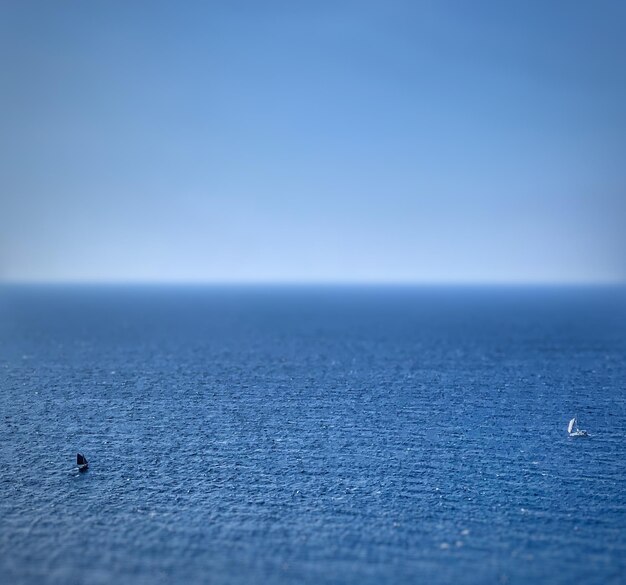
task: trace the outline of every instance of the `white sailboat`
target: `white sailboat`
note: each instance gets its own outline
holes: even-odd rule
[[[587,437],[588,435],[587,431],[578,428],[577,423],[577,418],[575,417],[569,421],[568,428],[568,433],[570,437]]]

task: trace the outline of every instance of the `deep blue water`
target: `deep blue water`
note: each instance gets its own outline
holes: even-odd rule
[[[380,584],[385,583],[624,583],[626,571],[626,290],[622,288],[328,288],[4,287],[0,289],[0,583]],[[569,439],[565,426],[575,413],[591,438]],[[73,467],[78,449],[90,459],[90,471],[79,475]]]

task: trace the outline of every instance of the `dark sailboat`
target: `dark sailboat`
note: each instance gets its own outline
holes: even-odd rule
[[[84,455],[80,453],[77,453],[77,463],[79,472],[83,472],[87,470],[88,468],[88,462]]]

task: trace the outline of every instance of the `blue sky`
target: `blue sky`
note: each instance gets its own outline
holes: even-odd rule
[[[0,8],[0,59],[4,80],[0,108],[0,277],[8,280],[380,282],[600,282],[626,279],[626,34],[626,4],[619,2],[291,2],[71,2],[4,2]]]

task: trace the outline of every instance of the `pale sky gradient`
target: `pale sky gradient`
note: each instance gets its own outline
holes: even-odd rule
[[[0,96],[0,274],[1,280],[383,282],[587,282],[624,281],[626,266],[626,3],[619,1],[571,2],[263,1],[204,2],[15,0],[0,4],[0,60],[3,81]]]

